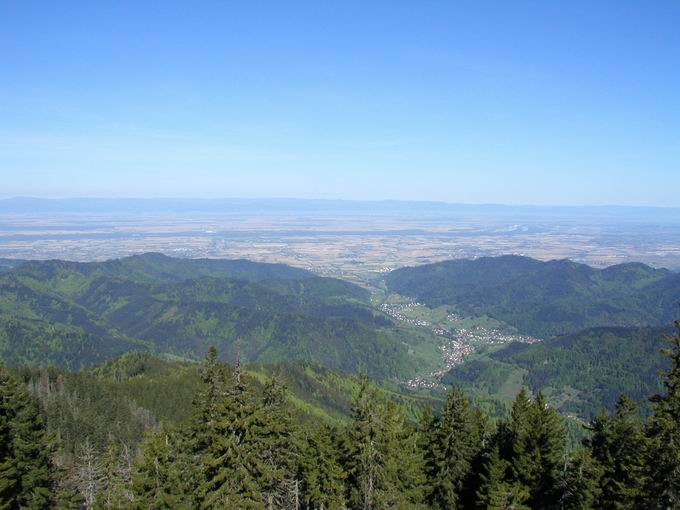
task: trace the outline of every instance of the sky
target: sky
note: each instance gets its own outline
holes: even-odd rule
[[[240,2],[134,1],[99,2],[0,0],[0,197],[273,197],[428,200],[453,202],[558,205],[602,204],[680,206],[680,3],[676,1],[419,1]]]

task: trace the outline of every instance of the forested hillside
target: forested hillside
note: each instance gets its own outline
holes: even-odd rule
[[[352,385],[352,402],[347,420],[335,424],[326,419],[309,419],[277,376],[247,372],[240,365],[230,368],[218,362],[217,350],[211,349],[199,372],[192,364],[173,365],[143,354],[131,354],[96,368],[84,376],[42,371],[36,379],[29,372],[15,374],[0,365],[0,505],[5,508],[58,509],[207,509],[307,510],[476,509],[505,510],[678,508],[680,501],[680,333],[669,341],[669,368],[662,381],[662,390],[652,397],[652,414],[643,420],[632,401],[624,396],[618,399],[615,412],[594,417],[587,426],[588,434],[579,448],[568,449],[565,424],[540,391],[535,396],[521,389],[506,416],[497,422],[473,405],[464,392],[454,386],[439,413],[425,407],[414,424],[394,394],[378,390],[365,376]],[[139,403],[145,401],[179,420],[161,424]],[[172,408],[172,378],[182,389],[181,400],[191,399],[191,408]],[[136,446],[135,439],[145,430],[145,440]],[[108,402],[112,408],[107,415],[102,406]]]
[[[74,459],[86,437],[95,448],[103,449],[110,434],[132,448],[136,448],[143,438],[144,432],[163,425],[170,426],[186,421],[190,417],[192,400],[200,388],[201,363],[159,358],[144,352],[130,352],[90,368],[75,372],[54,368],[17,368],[12,372],[29,387],[31,393],[40,403],[51,431],[59,437],[62,454]],[[261,394],[264,386],[274,377],[288,388],[287,401],[294,416],[302,422],[320,420],[331,425],[339,425],[349,420],[352,399],[359,385],[359,377],[344,375],[316,364],[304,363],[287,363],[272,365],[247,365],[241,367],[242,376],[256,394]],[[440,408],[442,397],[430,397],[400,390],[396,387],[379,386],[375,388],[383,399],[399,403],[412,420],[426,407]],[[226,376],[231,377],[234,366],[222,365]]]
[[[357,373],[361,368],[376,377],[405,376],[427,368],[436,356],[436,347],[426,335],[410,334],[370,307],[367,291],[353,284],[335,279],[317,277],[307,271],[283,265],[243,261],[175,259],[154,253],[98,263],[79,263],[59,261],[26,262],[6,271],[0,278],[0,356],[11,364],[57,365],[75,368],[91,365],[131,350],[145,350],[199,360],[211,345],[217,345],[225,358],[234,360],[238,352],[246,362],[270,363],[287,360],[306,360],[344,371]]]
[[[409,296],[432,307],[451,305],[459,313],[465,315],[487,315],[511,325],[523,334],[546,338],[561,334],[574,333],[585,328],[601,326],[651,326],[669,325],[677,314],[680,301],[680,274],[663,269],[654,269],[641,263],[629,263],[599,269],[567,260],[540,261],[521,256],[503,256],[470,260],[454,260],[421,266],[398,269],[385,276],[389,291]]]
[[[512,398],[515,394],[502,395],[504,389],[525,386],[536,392],[542,390],[561,413],[579,416],[586,420],[604,410],[614,408],[620,394],[624,393],[646,407],[646,397],[661,390],[659,374],[668,367],[668,359],[661,353],[666,344],[665,338],[672,334],[672,328],[620,328],[609,327],[589,329],[536,344],[512,344],[502,349],[488,351],[463,364],[452,369],[442,380],[449,384],[460,384],[472,393],[505,400]]]

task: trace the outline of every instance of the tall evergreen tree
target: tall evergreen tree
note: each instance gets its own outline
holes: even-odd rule
[[[344,493],[345,488],[344,483],[346,475],[341,465],[338,446],[334,440],[335,432],[329,425],[322,425],[309,432],[306,436],[305,446],[301,460],[301,473],[303,484],[303,500],[306,508],[312,510],[340,510],[345,508],[346,501]]]
[[[51,501],[52,483],[51,476],[51,464],[52,446],[47,433],[45,424],[36,404],[31,398],[25,386],[0,365],[0,438],[3,442],[0,446],[0,508],[15,509],[37,510],[50,507]]]
[[[562,482],[560,489],[561,497],[559,505],[560,510],[586,510],[593,509],[599,497],[599,489],[600,471],[597,465],[592,458],[588,449],[581,448],[575,451],[564,466]]]
[[[481,483],[476,495],[475,506],[481,510],[529,510],[530,507],[526,505],[529,495],[528,489],[520,483],[512,480],[509,475],[510,467],[509,463],[500,457],[498,444],[494,444],[486,454],[480,478]]]
[[[14,384],[9,373],[0,364],[0,510],[10,509],[14,506],[19,490],[19,472],[13,449],[13,423],[15,410],[13,409],[14,393]]]
[[[142,454],[133,477],[133,485],[134,501],[131,507],[136,510],[188,510],[196,508],[193,493],[195,485],[193,478],[195,467],[188,453],[189,449],[180,433],[165,430],[148,435],[142,446]]]
[[[591,424],[592,436],[584,442],[590,449],[593,457],[601,471],[599,487],[600,495],[594,508],[612,510],[633,510],[642,506],[642,491],[645,481],[645,465],[646,443],[641,422],[634,402],[625,396],[619,398],[613,418],[605,415],[594,419]]]
[[[256,410],[253,396],[241,377],[241,370],[238,363],[234,372],[234,379],[224,398],[217,397],[213,415],[206,427],[205,448],[202,458],[203,474],[199,488],[202,508],[207,509],[237,508],[258,510],[267,508],[255,475],[259,470],[258,466],[261,461],[258,456],[252,426]]]
[[[365,375],[361,375],[359,391],[352,405],[352,421],[347,432],[347,448],[346,461],[349,478],[349,501],[351,508],[363,510],[375,510],[383,508],[383,494],[385,482],[385,459],[381,448],[383,421],[383,414],[374,391]]]
[[[434,415],[432,409],[429,405],[423,411],[420,417],[417,432],[417,445],[423,456],[423,470],[425,478],[425,499],[428,504],[432,503],[431,499],[432,492],[431,487],[433,487],[438,474],[439,458],[439,450],[436,438],[440,421],[438,417]]]
[[[556,411],[548,406],[543,395],[540,392],[532,402],[526,391],[522,390],[518,395],[513,405],[509,427],[510,435],[510,460],[514,480],[527,488],[530,496],[528,502],[529,506],[536,509],[548,509],[556,507],[561,497],[558,489],[566,449],[566,434]]]
[[[407,424],[402,410],[396,403],[389,401],[384,411],[384,428],[381,443],[381,448],[384,453],[385,465],[385,484],[383,502],[384,508],[405,509],[413,509],[424,508],[424,501],[426,480],[424,470],[424,459],[422,450],[419,448],[418,439],[411,426]]]
[[[217,418],[219,402],[223,401],[226,395],[226,376],[223,365],[219,364],[217,348],[211,346],[201,369],[201,387],[193,403],[194,411],[191,425],[188,429],[194,452],[198,454],[204,451],[209,442],[211,428]]]
[[[83,508],[84,501],[83,497],[78,488],[75,473],[75,467],[69,458],[63,451],[59,451],[53,457],[53,470],[52,479],[54,480],[53,493],[53,502],[55,510],[79,510]]]
[[[294,507],[299,499],[299,481],[297,477],[299,458],[297,439],[294,433],[291,417],[286,404],[286,389],[280,382],[276,373],[265,385],[261,405],[256,411],[251,424],[250,433],[253,439],[258,461],[254,467],[258,470],[254,475],[269,509]]]
[[[110,435],[107,442],[106,449],[102,458],[101,469],[102,478],[101,481],[101,487],[97,496],[95,508],[105,510],[111,510],[123,508],[129,504],[131,500],[131,484],[130,473],[127,466],[123,447]]]
[[[649,508],[661,510],[673,508],[680,508],[680,321],[676,321],[677,333],[669,340],[670,346],[665,352],[671,360],[671,367],[665,375],[665,394],[652,396],[653,414],[649,422],[647,433],[650,440],[649,456],[647,460],[648,483],[645,489],[645,494]]]
[[[461,506],[461,499],[465,482],[470,474],[471,462],[481,449],[481,440],[468,399],[460,388],[453,387],[447,398],[447,404],[439,421],[433,439],[435,452],[434,456],[434,466],[430,468],[430,494],[428,500],[435,508],[448,509],[455,509]]]

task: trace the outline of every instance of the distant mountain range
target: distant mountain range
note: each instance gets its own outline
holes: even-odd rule
[[[199,212],[222,213],[287,213],[311,212],[415,215],[461,216],[472,215],[480,216],[535,217],[554,217],[628,219],[642,220],[646,219],[680,221],[680,208],[637,207],[627,206],[541,206],[486,204],[467,204],[427,201],[384,200],[380,201],[356,200],[335,200],[280,198],[257,198],[253,199],[235,198],[203,199],[171,198],[77,198],[49,199],[29,197],[0,198],[0,213],[24,214],[59,213],[122,213],[127,214],[150,213],[178,213]]]
[[[511,325],[521,333],[544,338],[575,332],[585,328],[601,326],[653,326],[670,324],[680,311],[680,274],[663,269],[655,269],[640,263],[627,263],[599,269],[567,260],[556,260],[544,262],[522,256],[503,256],[464,260],[455,260],[395,270],[386,276],[387,287],[390,291],[411,297],[432,307],[449,305],[463,315],[487,315]]]

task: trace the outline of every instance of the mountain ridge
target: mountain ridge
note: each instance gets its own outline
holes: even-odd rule
[[[397,269],[387,274],[385,279],[388,290],[417,299],[432,308],[443,305],[454,305],[462,314],[487,315],[512,325],[521,333],[546,338],[596,326],[636,326],[669,324],[676,315],[680,301],[680,275],[665,269],[657,269],[638,263],[617,265],[599,269],[565,259],[544,261],[514,255],[454,260],[419,266]]]

